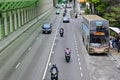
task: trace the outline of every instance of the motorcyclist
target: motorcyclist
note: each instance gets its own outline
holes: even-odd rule
[[[72,51],[68,48],[67,47],[65,51],[64,49],[65,54],[70,54],[71,52]]]
[[[64,33],[64,29],[61,27],[59,30],[60,35],[62,35],[62,37]]]
[[[60,34],[61,32],[64,33],[64,29],[61,27],[59,30]]]
[[[58,73],[58,69],[56,65],[54,64],[53,64],[50,70],[51,73],[53,69],[57,69],[56,70]]]
[[[65,53],[65,58],[67,62],[69,62],[71,57],[71,50],[68,48],[66,48]]]
[[[56,65],[54,64],[53,64],[50,70],[51,74],[51,80],[58,80],[58,69]]]

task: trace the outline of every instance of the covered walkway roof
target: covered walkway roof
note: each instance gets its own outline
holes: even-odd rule
[[[15,9],[27,7],[35,4],[38,0],[0,0],[0,12],[2,12]]]
[[[120,34],[120,29],[116,27],[109,27],[109,28],[118,34]]]

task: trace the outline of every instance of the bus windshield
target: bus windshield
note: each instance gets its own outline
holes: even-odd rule
[[[91,37],[90,42],[90,46],[97,47],[101,47],[99,46],[103,47],[108,46],[107,41],[108,40],[104,37],[99,38],[101,37]]]

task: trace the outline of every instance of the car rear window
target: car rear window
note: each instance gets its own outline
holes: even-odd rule
[[[42,27],[46,28],[50,28],[50,24],[44,24],[44,26]]]

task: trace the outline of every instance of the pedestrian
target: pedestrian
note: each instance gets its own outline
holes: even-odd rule
[[[110,47],[111,48],[113,48],[112,43],[112,39],[111,37],[109,41]]]
[[[117,48],[119,53],[120,51],[120,38],[117,44],[118,44]]]
[[[112,47],[115,48],[115,38],[113,38],[112,41]]]

